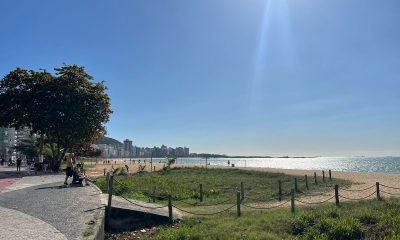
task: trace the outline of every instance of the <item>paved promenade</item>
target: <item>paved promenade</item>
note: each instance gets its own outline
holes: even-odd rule
[[[63,186],[64,175],[34,175],[29,176],[24,173],[16,173],[10,170],[10,168],[0,167],[0,219],[2,219],[2,226],[1,239],[15,240],[26,239],[93,239],[101,220],[104,209],[100,199],[100,195],[96,188],[89,186]]]

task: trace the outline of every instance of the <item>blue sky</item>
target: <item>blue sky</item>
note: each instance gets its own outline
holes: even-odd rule
[[[171,146],[189,146],[192,152],[207,152],[231,154],[264,155],[322,155],[326,156],[371,155],[400,155],[400,13],[400,2],[396,0],[379,1],[365,0],[277,0],[273,1],[233,0],[106,1],[13,1],[0,1],[0,77],[17,67],[32,69],[51,69],[65,63],[82,65],[99,81],[105,79],[114,112],[107,126],[109,135],[120,140],[131,138],[138,146],[157,146],[164,144]]]

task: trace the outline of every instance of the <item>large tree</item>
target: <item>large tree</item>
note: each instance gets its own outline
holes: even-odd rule
[[[31,127],[32,131],[42,136],[42,140],[48,145],[52,151],[54,160],[58,161],[64,157],[65,153],[79,146],[86,145],[94,142],[105,134],[105,129],[104,124],[109,121],[109,117],[112,112],[110,108],[110,101],[109,97],[106,93],[106,87],[103,82],[93,82],[93,78],[85,72],[84,67],[73,65],[64,65],[59,68],[55,68],[55,75],[45,72],[36,72],[31,70],[17,69],[11,72],[0,81],[0,125],[16,127],[25,125]]]

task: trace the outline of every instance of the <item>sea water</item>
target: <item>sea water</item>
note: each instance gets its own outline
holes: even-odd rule
[[[330,169],[334,171],[359,172],[370,172],[393,173],[400,173],[400,157],[315,157],[311,158],[209,158],[206,160],[205,158],[177,158],[177,164],[182,164],[205,165],[207,161],[207,164],[211,165],[228,166],[228,162],[235,165],[235,167],[249,167],[294,169],[317,170],[325,170]]]

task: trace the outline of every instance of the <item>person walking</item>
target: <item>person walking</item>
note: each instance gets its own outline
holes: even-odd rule
[[[21,167],[22,159],[21,158],[17,158],[16,162],[17,168],[17,172],[20,172],[21,171]]]
[[[45,158],[43,162],[43,164],[44,172],[47,173],[49,163],[47,159]]]
[[[64,185],[68,185],[68,178],[73,176],[73,165],[72,158],[71,156],[66,158],[66,164],[67,166],[66,171],[66,175],[64,183]]]

